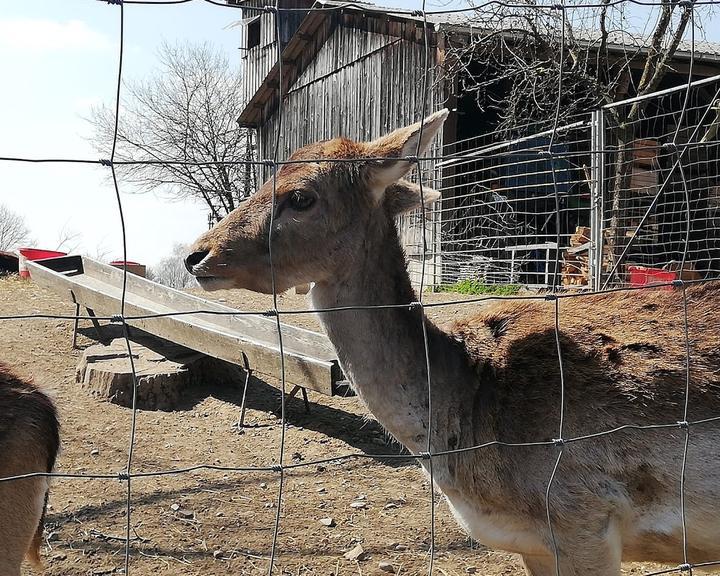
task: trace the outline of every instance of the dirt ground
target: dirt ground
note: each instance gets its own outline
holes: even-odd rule
[[[426,479],[414,461],[358,459],[335,464],[299,468],[286,473],[274,574],[302,575],[369,574],[427,574],[429,558],[431,493]],[[159,573],[188,575],[267,574],[275,518],[279,473],[205,471],[132,479],[130,574],[143,576]],[[276,382],[252,381],[244,431],[237,428],[242,383],[220,385],[209,381],[189,394],[185,406],[173,412],[138,411],[132,472],[148,472],[204,464],[238,467],[277,463],[282,428],[276,412],[279,396]],[[72,350],[72,322],[60,320],[2,320],[0,356],[24,375],[32,376],[57,400],[62,424],[62,451],[57,470],[65,472],[115,474],[124,468],[128,455],[132,411],[93,397],[75,383],[75,368],[82,349],[93,343],[89,329],[79,339],[80,350]],[[43,554],[49,575],[100,575],[124,572],[127,482],[84,479],[55,479],[51,491]],[[357,398],[331,398],[311,393],[312,411],[306,415],[301,400],[288,400],[285,454],[288,462],[310,461],[359,451],[378,454],[397,453],[402,449],[388,440]],[[436,496],[435,573],[445,576],[469,574],[506,575],[525,573],[516,557],[482,548],[471,542],[457,526],[442,499]],[[75,307],[26,280],[0,277],[0,316],[37,313],[73,314]],[[246,310],[271,308],[269,297],[241,291],[212,293],[211,297]],[[431,309],[430,315],[444,320],[470,312],[476,305],[464,304]],[[279,308],[308,308],[304,296],[286,295],[280,298]],[[289,316],[287,322],[318,329],[314,316]],[[346,560],[345,554],[360,544],[365,552],[358,560]],[[429,295],[429,301],[459,299],[458,295]],[[626,573],[642,573],[642,566],[633,564]],[[331,527],[319,521],[332,518]]]

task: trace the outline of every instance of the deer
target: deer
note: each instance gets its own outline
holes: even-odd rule
[[[717,282],[671,290],[615,291],[570,298],[504,299],[458,320],[437,326],[428,319],[411,284],[395,218],[438,200],[438,192],[404,179],[440,131],[449,111],[443,110],[367,143],[337,138],[301,147],[252,197],[195,241],[184,261],[203,289],[240,288],[263,293],[281,292],[299,284],[314,283],[309,296],[349,381],[375,419],[427,469],[460,526],[480,544],[520,555],[530,576],[619,576],[622,561],[651,561],[676,565],[720,561],[720,434],[720,347],[715,312],[720,306],[720,288]],[[691,425],[684,480],[684,519],[681,510],[682,461],[686,436],[684,403],[688,386],[688,420],[707,422]],[[691,363],[687,382],[682,291],[686,293]],[[272,242],[272,264],[267,241]]]
[[[0,362],[0,479],[36,474],[50,473],[54,468],[60,445],[59,423],[56,409],[52,400],[31,381],[15,374],[7,364]],[[40,554],[48,496],[49,480],[47,476],[39,475],[4,481],[0,481],[0,576],[20,576],[22,561],[26,558],[38,569],[42,569]]]

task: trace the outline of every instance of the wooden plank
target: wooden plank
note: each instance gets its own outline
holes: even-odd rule
[[[281,369],[276,319],[252,315],[221,315],[193,313],[187,315],[128,320],[128,324],[210,356],[243,366],[243,352],[248,356],[253,371],[280,379]],[[75,256],[28,263],[33,280],[66,298],[74,297],[76,301],[103,316],[119,314],[122,285],[122,271],[84,257]],[[325,335],[281,323],[285,356],[285,374],[288,383],[311,389],[332,396],[335,383],[343,380],[332,346]],[[140,316],[204,310],[233,314],[237,310],[160,285],[139,277],[127,275],[125,316]],[[49,268],[64,266],[78,268],[77,272],[67,275]]]

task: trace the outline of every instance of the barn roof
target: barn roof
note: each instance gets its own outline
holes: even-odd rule
[[[372,19],[376,22],[373,30],[384,34],[403,36],[409,40],[422,41],[422,35],[417,32],[427,24],[433,31],[469,35],[488,32],[488,24],[476,25],[462,12],[451,12],[444,14],[429,14],[423,17],[422,12],[384,7],[364,2],[345,2],[337,0],[316,0],[297,30],[282,52],[282,69],[276,62],[243,110],[238,120],[241,126],[257,127],[263,120],[263,111],[273,111],[277,106],[279,88],[284,96],[309,64],[333,31],[333,27],[323,25],[330,14],[351,15],[362,15],[364,20]],[[622,54],[631,49],[634,54],[643,55],[648,49],[648,38],[622,31],[612,31],[609,36],[607,46],[608,51]],[[720,43],[697,41],[694,46],[694,62],[720,66]],[[577,41],[591,48],[600,43],[600,32],[592,29],[574,30]],[[682,41],[675,54],[676,61],[689,61],[693,53],[691,42]],[[343,26],[343,18],[337,22]]]
[[[485,21],[476,24],[468,14],[471,10],[467,9],[459,10],[450,10],[446,13],[440,13],[428,14],[424,19],[420,10],[413,11],[387,7],[365,2],[344,2],[336,0],[318,0],[313,7],[322,7],[330,10],[342,8],[355,7],[370,14],[380,16],[388,14],[410,20],[415,20],[419,23],[426,21],[440,30],[469,33],[476,33],[486,32],[491,28],[492,24]],[[647,48],[650,42],[649,37],[623,30],[610,30],[608,37],[608,49],[623,53],[629,47],[637,49]],[[695,59],[699,61],[720,63],[720,43],[701,40],[696,40],[694,44]],[[580,28],[574,30],[575,37],[578,42],[592,45],[600,42],[601,32],[594,28]],[[679,59],[689,59],[693,50],[693,43],[688,40],[684,40],[679,43],[675,56]]]

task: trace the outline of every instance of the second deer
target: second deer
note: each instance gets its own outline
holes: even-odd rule
[[[44,474],[52,471],[59,448],[59,428],[55,406],[48,396],[32,383],[18,376],[5,364],[0,361],[0,479],[35,474]],[[20,576],[22,560],[26,557],[36,566],[41,566],[40,551],[49,481],[47,477],[40,476],[29,477],[0,482],[0,576]]]

